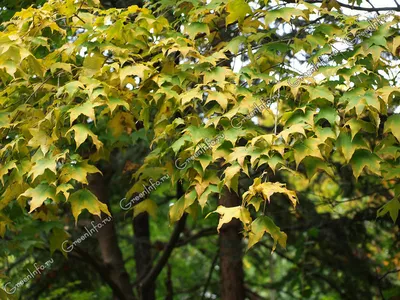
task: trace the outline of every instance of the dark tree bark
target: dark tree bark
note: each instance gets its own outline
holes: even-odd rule
[[[136,265],[137,276],[140,280],[144,278],[147,273],[151,270],[152,266],[151,244],[150,239],[149,217],[148,213],[145,212],[140,214],[133,219],[134,236],[134,253]],[[155,282],[151,280],[147,285],[138,287],[139,297],[140,299],[151,300],[155,300]]]
[[[144,6],[143,5],[143,1],[141,0],[100,0],[101,4],[106,8],[124,8],[128,7],[132,5],[137,5],[140,7]]]
[[[108,270],[110,279],[117,285],[120,291],[124,296],[124,298],[118,297],[114,290],[114,299],[127,300],[133,300],[135,299],[127,271],[126,271],[121,251],[118,244],[117,235],[113,219],[110,221],[105,222],[97,234],[97,239],[99,243],[100,250],[103,262],[107,270]],[[101,175],[97,174],[89,176],[89,188],[97,197],[101,202],[107,204],[110,210],[107,188],[107,180]],[[96,216],[96,222],[101,224],[101,219]],[[103,214],[102,218],[106,218],[107,216]]]
[[[167,273],[166,286],[167,294],[165,298],[165,300],[173,300],[173,290],[172,273],[172,268],[170,264],[168,264],[167,267]]]
[[[220,257],[220,268],[221,290],[221,300],[241,300],[245,299],[244,276],[242,260],[242,237],[240,232],[242,228],[240,220],[232,219],[232,221],[222,226],[219,237]],[[218,204],[228,207],[237,206],[241,204],[241,199],[234,193],[225,188],[225,190]]]

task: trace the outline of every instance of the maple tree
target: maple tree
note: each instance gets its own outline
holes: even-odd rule
[[[118,299],[155,299],[155,284],[189,223],[212,222],[214,231],[220,232],[221,299],[242,299],[249,293],[244,284],[243,263],[241,243],[244,238],[248,254],[270,237],[272,244],[268,250],[273,252],[289,246],[290,226],[301,224],[308,217],[333,227],[342,216],[328,207],[341,204],[348,220],[370,221],[379,216],[385,230],[385,243],[395,238],[400,206],[400,127],[398,78],[396,74],[400,43],[398,14],[391,15],[375,30],[365,34],[369,22],[340,12],[342,6],[337,1],[274,5],[268,1],[148,1],[144,7],[134,5],[121,9],[104,9],[98,0],[51,0],[37,8],[31,7],[17,12],[10,21],[2,23],[0,37],[0,230],[2,253],[7,256],[42,247],[52,255],[74,256],[90,262]],[[153,267],[152,248],[134,241],[136,281],[133,285],[118,242],[118,226],[129,224],[119,200],[131,199],[128,216],[133,218],[133,235],[150,243],[149,217],[162,212],[164,220],[175,227]],[[67,254],[62,245],[65,240],[80,236],[75,231],[93,217],[98,225],[106,216],[113,216],[97,236],[103,265],[79,247]],[[305,60],[316,63],[321,56],[330,55],[330,63],[313,70],[313,77],[303,76],[293,68],[293,63],[303,51]],[[321,273],[324,282],[341,298],[352,298],[351,289],[338,287]],[[367,285],[356,292],[369,298],[382,292],[380,277],[373,291]],[[348,40],[349,33],[356,37],[350,46],[333,56],[334,44]],[[400,265],[399,254],[387,255],[383,260],[394,270]],[[354,255],[354,262],[382,247],[376,240],[365,253]],[[149,197],[143,197],[151,181],[158,182]],[[314,223],[304,229],[311,238],[316,235]],[[162,209],[155,197],[171,204],[168,209]],[[303,296],[313,292],[301,283]],[[234,65],[241,61],[246,63],[237,70]],[[21,232],[26,232],[26,238],[17,238]],[[374,276],[369,268],[364,276]],[[36,225],[36,231],[31,233],[28,228]],[[260,109],[254,109],[263,103],[269,104]],[[297,261],[279,252],[287,260]],[[324,206],[316,208],[322,198]],[[240,119],[240,127],[232,122]],[[285,216],[273,212],[285,211]],[[238,287],[232,290],[228,282]],[[0,296],[8,297],[1,289]],[[389,287],[391,281],[381,283]]]

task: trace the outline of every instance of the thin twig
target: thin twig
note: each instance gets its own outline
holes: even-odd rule
[[[400,272],[400,269],[395,269],[387,272],[378,279],[379,281],[385,278],[387,275]]]
[[[392,10],[396,11],[400,11],[400,7],[387,7],[371,8],[356,6],[354,6],[337,1],[336,1],[339,5],[343,7],[352,9],[357,10],[372,12],[384,11],[388,11]],[[322,3],[325,1],[323,0],[307,0],[304,2],[311,3]]]
[[[202,297],[201,299],[203,300],[207,291],[207,289],[211,280],[213,271],[216,265],[219,255],[219,250],[217,250],[216,255],[215,255],[210,269],[206,283],[203,290]]]

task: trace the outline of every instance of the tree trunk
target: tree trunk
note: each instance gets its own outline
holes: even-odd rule
[[[220,257],[221,300],[241,300],[245,299],[244,276],[242,261],[242,237],[240,232],[242,228],[240,220],[232,219],[232,221],[222,226],[219,237]],[[219,201],[219,204],[228,207],[237,206],[241,204],[241,199],[234,193],[225,188],[225,190]]]
[[[139,280],[143,279],[150,270],[152,266],[151,245],[150,239],[149,216],[147,212],[145,212],[140,214],[133,219],[134,236],[134,252],[136,267],[137,276]],[[155,300],[155,282],[151,281],[147,286],[138,287],[139,298],[145,300]]]
[[[121,251],[118,244],[118,241],[113,219],[107,222],[101,222],[101,218],[95,217],[97,224],[102,223],[102,227],[97,234],[101,255],[105,266],[109,273],[110,278],[120,290],[120,294],[124,295],[124,298],[118,297],[114,290],[114,299],[125,300],[134,300],[135,298],[130,282],[128,273],[126,271]],[[103,176],[97,174],[89,176],[89,189],[96,195],[99,200],[107,205],[110,210],[107,188],[107,183]],[[107,216],[103,214],[103,219],[107,217]]]

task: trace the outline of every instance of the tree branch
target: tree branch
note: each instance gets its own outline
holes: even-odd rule
[[[217,251],[212,263],[208,276],[206,283],[204,286],[203,294],[201,299],[203,300],[205,297],[206,292],[211,280],[213,272],[219,256],[219,250]]]
[[[388,275],[393,273],[397,273],[400,272],[400,269],[395,269],[390,271],[389,271],[385,273],[385,274],[378,278],[379,282],[380,281],[386,277]]]
[[[356,6],[351,5],[339,2],[340,1],[335,1],[341,6],[347,8],[356,10],[372,12],[385,11],[391,11],[389,10],[396,11],[400,11],[400,7],[387,7],[371,8]],[[306,0],[307,3],[322,3],[325,1],[323,0]]]
[[[208,236],[212,236],[217,234],[217,231],[215,227],[209,227],[211,228],[207,228],[203,229],[196,233],[192,235],[191,235],[184,240],[181,240],[181,241],[177,243],[176,247],[181,247],[194,241],[200,238]]]
[[[168,261],[169,258],[179,239],[181,232],[183,232],[186,223],[187,215],[185,212],[184,214],[175,227],[170,239],[165,248],[161,257],[157,263],[150,271],[143,280],[138,283],[142,286],[147,286],[151,281],[155,281],[158,276]]]
[[[91,255],[79,247],[75,246],[74,250],[71,254],[77,258],[91,265],[100,275],[103,279],[111,288],[115,294],[116,295],[121,299],[126,299],[124,294],[118,285],[110,278],[109,273],[109,272],[102,263],[93,258]]]

